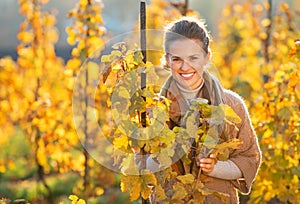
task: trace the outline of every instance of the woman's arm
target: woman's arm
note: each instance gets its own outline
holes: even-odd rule
[[[227,180],[233,180],[237,179],[242,178],[242,173],[241,171],[235,163],[230,160],[224,161],[217,161],[216,159],[216,155],[212,154],[211,154],[209,158],[204,158],[200,159],[197,163],[199,167],[200,165],[201,170],[206,174],[213,177],[222,179]]]
[[[238,126],[239,130],[237,133],[236,138],[243,142],[239,149],[234,150],[230,155],[229,158],[241,171],[243,176],[243,180],[235,180],[231,182],[243,193],[249,193],[250,190],[259,168],[261,160],[261,153],[258,142],[256,134],[249,116],[248,110],[243,100],[240,96],[235,93],[230,91],[226,91],[226,98],[227,104],[231,106],[233,110],[237,113],[242,120],[242,123]]]

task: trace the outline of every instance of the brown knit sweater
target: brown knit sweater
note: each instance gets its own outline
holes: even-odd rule
[[[231,150],[229,158],[232,161],[238,166],[242,173],[244,179],[232,180],[225,180],[212,177],[206,175],[202,175],[201,179],[207,188],[228,194],[230,195],[230,199],[229,203],[238,203],[237,190],[246,194],[250,192],[251,187],[259,168],[261,160],[261,154],[255,132],[250,120],[249,114],[246,106],[242,98],[237,94],[229,90],[222,88],[217,80],[209,74],[205,73],[205,82],[204,86],[199,93],[197,97],[205,98],[209,100],[211,104],[217,105],[215,104],[223,103],[230,106],[243,121],[238,125],[238,132],[232,125],[225,125],[225,133],[231,138],[237,138],[243,142],[242,146],[238,150]],[[170,77],[162,89],[162,95],[168,98],[172,101],[170,109],[170,118],[176,125],[180,125],[180,121],[182,117],[188,109],[188,105],[184,99],[177,86],[175,81]],[[222,203],[214,196],[208,196],[205,203]]]

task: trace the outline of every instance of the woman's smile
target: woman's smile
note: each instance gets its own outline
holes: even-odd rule
[[[192,78],[195,74],[195,72],[191,72],[193,73],[179,73],[179,74],[184,80],[188,80],[192,79]]]

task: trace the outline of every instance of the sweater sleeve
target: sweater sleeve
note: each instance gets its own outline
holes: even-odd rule
[[[234,180],[242,178],[242,173],[238,166],[233,162],[231,160],[228,160],[224,161],[218,161],[215,165],[213,171],[207,174],[208,175],[217,178],[228,180]]]

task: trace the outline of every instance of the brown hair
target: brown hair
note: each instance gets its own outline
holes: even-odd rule
[[[210,51],[209,45],[210,39],[210,37],[206,28],[206,26],[203,20],[199,20],[193,17],[183,17],[171,23],[166,27],[166,31],[164,37],[164,49],[165,53],[168,53],[169,46],[171,42],[178,40],[187,38],[190,39],[197,39],[201,41],[202,42],[204,51],[207,53]]]

